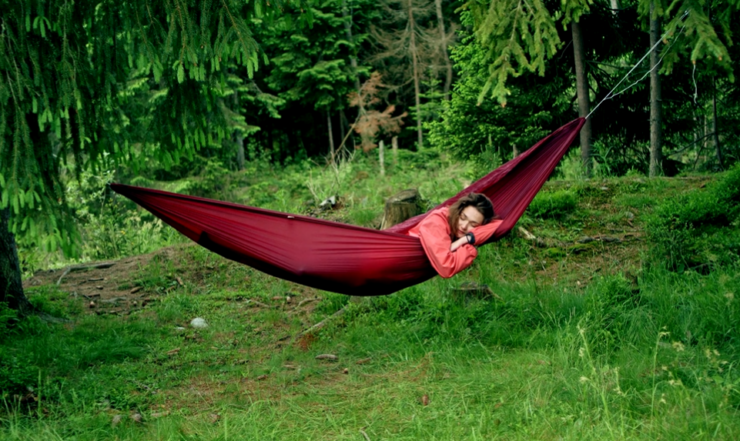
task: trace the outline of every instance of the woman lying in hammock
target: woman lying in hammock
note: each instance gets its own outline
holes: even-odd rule
[[[479,193],[471,193],[457,200],[451,207],[444,207],[434,211],[415,227],[409,231],[409,235],[418,237],[432,265],[442,278],[449,278],[468,267],[477,256],[476,244],[482,244],[486,242],[500,225],[503,220],[496,219],[492,203],[488,197]]]

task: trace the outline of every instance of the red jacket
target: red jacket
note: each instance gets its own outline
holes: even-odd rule
[[[448,220],[449,210],[446,206],[430,213],[426,218],[407,233],[412,236],[418,237],[432,265],[441,277],[449,278],[468,267],[477,256],[477,250],[475,246],[468,244],[464,244],[451,253],[450,248],[452,241],[450,237],[451,232]],[[482,244],[489,239],[502,222],[501,220],[494,220],[487,224],[473,229],[476,243]]]

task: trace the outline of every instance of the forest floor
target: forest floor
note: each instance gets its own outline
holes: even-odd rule
[[[701,191],[711,177],[646,180],[638,177],[580,182],[549,182],[543,192],[553,195],[577,191],[577,205],[552,218],[524,217],[512,236],[483,248],[472,268],[450,280],[436,278],[393,295],[349,302],[348,298],[279,280],[226,260],[195,245],[182,243],[147,254],[106,262],[107,266],[39,271],[23,282],[30,299],[49,313],[68,318],[68,323],[27,325],[23,333],[0,345],[16,359],[16,384],[29,383],[25,391],[3,395],[4,411],[0,410],[0,438],[12,440],[327,439],[368,440],[391,439],[740,439],[740,385],[736,361],[722,349],[683,335],[667,335],[663,328],[676,313],[677,300],[686,295],[715,297],[740,287],[736,271],[684,276],[646,271],[644,220],[658,201],[688,191]],[[487,284],[494,296],[462,297],[455,289],[468,283]],[[623,295],[629,299],[612,308],[603,300]],[[328,317],[326,327],[304,335],[306,329]],[[205,320],[207,328],[190,325],[196,316]],[[702,303],[687,313],[700,313]],[[330,318],[343,307],[343,316]]]

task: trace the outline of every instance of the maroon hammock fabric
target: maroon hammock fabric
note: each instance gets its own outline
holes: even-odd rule
[[[308,217],[283,213],[225,202],[118,184],[111,184],[112,189],[134,201],[195,242],[216,253],[274,276],[319,289],[345,294],[363,296],[386,295],[427,280],[436,274],[425,254],[418,238],[405,235],[409,230],[424,218],[424,214],[382,231]],[[497,214],[504,221],[490,240],[496,240],[510,231],[567,150],[585,122],[582,117],[556,130],[521,155],[498,168],[437,207],[448,206],[467,193],[479,192],[490,196]]]

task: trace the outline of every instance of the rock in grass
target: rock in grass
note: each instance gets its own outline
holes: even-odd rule
[[[200,329],[208,327],[208,323],[203,318],[197,317],[190,322],[190,326],[194,328]]]
[[[118,414],[120,415],[114,415],[112,419],[111,425],[114,427],[119,424],[122,420],[122,415]]]
[[[315,357],[315,359],[319,360],[336,361],[340,358],[339,357],[333,354],[320,354]]]

